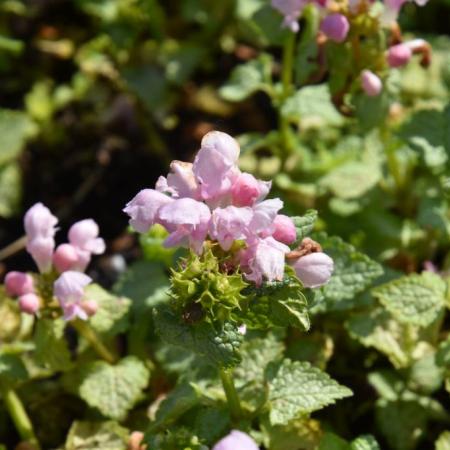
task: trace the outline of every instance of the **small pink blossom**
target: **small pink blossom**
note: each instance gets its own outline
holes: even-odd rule
[[[191,248],[198,253],[202,252],[203,243],[207,235],[211,217],[211,213],[207,205],[198,201],[188,198],[184,198],[175,200],[162,206],[158,213],[159,223],[165,227],[170,234],[164,244],[167,247],[182,246]]]
[[[289,247],[277,241],[271,237],[267,237],[256,241],[250,245],[247,249],[241,252],[241,264],[246,272],[246,278],[260,285],[265,278],[268,281],[280,281],[284,278],[285,254],[290,251]]]
[[[70,270],[82,270],[78,269],[79,261],[79,256],[77,250],[73,245],[65,243],[58,246],[55,251],[53,255],[53,264],[57,271],[60,273]]]
[[[98,237],[99,235],[99,228],[96,222],[92,219],[86,219],[75,223],[71,227],[68,234],[69,242],[76,248],[90,253],[91,254],[102,254],[105,250],[105,243],[103,239]]]
[[[390,67],[394,68],[403,66],[407,64],[410,60],[412,56],[412,49],[406,44],[402,43],[393,46],[389,48],[387,55],[387,61]]]
[[[312,288],[317,288],[329,282],[334,268],[334,264],[332,259],[326,254],[322,252],[315,252],[301,257],[291,264],[295,271],[298,277],[302,282],[305,287]]]
[[[83,320],[87,320],[88,316],[82,305],[82,301],[84,297],[84,290],[86,286],[92,282],[92,279],[88,276],[86,274],[74,271],[66,271],[60,275],[58,279],[54,283],[54,294],[58,300],[63,311],[65,320],[70,321],[76,319],[77,317]]]
[[[171,172],[168,174],[167,178],[163,177],[159,178],[156,185],[156,190],[170,194],[174,198],[180,198],[187,197],[197,199],[199,199],[199,188],[193,172],[193,164],[191,163],[179,161],[173,161],[170,165]]]
[[[278,241],[288,245],[292,244],[296,239],[297,235],[296,228],[292,220],[286,215],[278,214],[275,218],[273,223],[274,229],[272,236]]]
[[[28,293],[19,297],[18,301],[20,310],[25,313],[28,314],[33,315],[39,310],[40,304],[40,300],[39,298],[36,294],[32,293]]]
[[[276,198],[274,199],[265,200],[257,204],[253,208],[253,217],[250,226],[251,231],[256,235],[262,233],[266,234],[267,233],[271,234],[273,230],[273,223],[276,217],[278,212],[283,207],[283,203],[280,199]]]
[[[56,232],[57,218],[51,214],[50,210],[41,203],[37,203],[26,212],[24,219],[24,225],[27,237],[27,243],[26,247],[38,266],[40,272],[48,272],[51,268],[52,256],[55,243],[54,236]]]
[[[34,292],[34,284],[32,276],[26,273],[15,271],[11,271],[6,274],[4,282],[6,291],[9,296],[13,297],[17,297]]]
[[[362,70],[361,77],[362,87],[366,94],[371,97],[379,95],[382,89],[382,81],[377,75],[372,72],[368,70]]]
[[[305,0],[272,0],[271,4],[273,8],[277,9],[284,17],[283,23],[283,27],[289,28],[292,32],[296,33],[299,31],[299,27],[298,20],[300,16],[303,9],[308,2]]]
[[[259,450],[259,448],[255,441],[247,434],[243,432],[236,430],[232,430],[230,433],[215,444],[212,450]]]
[[[164,205],[166,205],[174,201],[172,198],[162,193],[152,189],[144,189],[139,192],[126,206],[123,211],[130,216],[130,225],[137,231],[141,233],[147,232],[151,226],[157,222],[157,214],[160,208]]]
[[[268,193],[272,183],[258,180],[252,175],[247,173],[241,173],[234,182],[231,191],[233,205],[242,207],[245,206],[252,206],[255,202],[263,199]]]
[[[209,233],[211,238],[217,240],[221,247],[227,252],[230,248],[235,240],[244,239],[248,236],[249,232],[248,227],[253,217],[253,213],[252,209],[248,207],[240,208],[233,206],[229,206],[225,208],[218,208],[213,211],[211,220]]]
[[[237,169],[237,163],[240,151],[238,143],[230,136],[222,132],[214,131],[205,135],[201,143],[201,147],[195,158],[192,169],[197,181],[200,185],[201,198],[205,200],[213,199],[220,195],[224,195],[226,192],[231,191],[232,181],[229,176],[230,172]]]
[[[350,29],[350,25],[347,17],[343,15],[338,13],[334,13],[329,15],[324,18],[321,24],[321,31],[330,39],[338,43],[343,42],[346,38]]]

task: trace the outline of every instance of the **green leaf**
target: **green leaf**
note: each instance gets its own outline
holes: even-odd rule
[[[11,217],[17,210],[21,196],[22,186],[21,188],[22,179],[19,166],[17,163],[13,162],[0,167],[0,216],[5,217]]]
[[[316,210],[309,209],[303,216],[296,216],[291,218],[296,228],[297,236],[295,245],[297,245],[301,242],[303,238],[308,237],[313,230],[315,223],[317,220],[318,214]]]
[[[354,440],[350,445],[350,450],[381,450],[379,445],[376,440],[372,435],[363,435]]]
[[[155,262],[163,262],[168,268],[174,263],[174,256],[176,249],[172,248],[164,248],[163,243],[169,234],[165,229],[165,228],[158,224],[154,224],[147,233],[143,233],[139,235],[139,241],[146,259]]]
[[[128,356],[115,365],[111,365],[103,361],[99,361],[87,364],[83,366],[74,374],[70,374],[72,377],[72,382],[77,379],[78,383],[77,390],[80,397],[90,406],[96,408],[106,417],[118,420],[123,420],[128,412],[140,398],[143,389],[147,386],[150,374],[145,364],[133,356]]]
[[[12,387],[28,378],[28,373],[24,364],[22,360],[19,356],[12,354],[0,354],[0,386],[5,387]]]
[[[343,241],[338,237],[328,237],[322,234],[313,237],[321,244],[323,251],[329,255],[334,261],[334,270],[329,283],[317,291],[323,298],[323,304],[318,304],[317,309],[335,310],[344,309],[353,306],[352,302],[346,302],[343,300],[353,300],[356,295],[362,292],[371,285],[374,280],[383,274],[383,268],[376,262],[367,256],[359,252],[351,245]]]
[[[443,431],[439,436],[439,437],[435,443],[435,450],[450,450],[450,431]]]
[[[2,325],[0,328],[0,341],[4,344],[11,341],[14,341],[17,335],[20,330],[21,324],[21,317],[17,302],[7,297],[4,291],[3,286],[0,286],[0,322]]]
[[[230,416],[229,411],[225,408],[218,408],[202,406],[199,409],[195,419],[193,432],[201,441],[210,442],[215,442],[225,435],[230,426]]]
[[[41,318],[37,323],[34,339],[36,347],[34,355],[36,362],[46,368],[56,371],[67,371],[72,367],[71,356],[64,335],[65,323],[63,319],[45,319]]]
[[[70,428],[64,448],[64,450],[124,450],[127,445],[129,437],[129,431],[114,421],[98,422],[75,421]]]
[[[169,309],[165,307],[156,308],[154,315],[156,330],[162,339],[168,343],[189,349],[206,358],[210,364],[217,365],[224,367],[231,367],[237,365],[241,360],[239,352],[239,347],[242,341],[242,336],[239,332],[236,325],[229,322],[214,326],[209,323],[204,322],[197,324],[186,324]]]
[[[437,275],[426,271],[419,274],[412,274],[382,285],[372,290],[373,294],[393,316],[402,323],[425,327],[431,324],[443,310],[445,301],[446,283]]]
[[[295,122],[302,121],[302,127],[309,127],[318,128],[326,126],[334,126],[338,127],[344,124],[344,119],[336,109],[331,101],[329,90],[326,84],[321,85],[304,87],[288,98],[281,108],[282,115],[288,119]]]
[[[258,59],[254,59],[244,64],[238,65],[233,71],[229,80],[220,90],[220,95],[226,100],[236,102],[244,100],[259,90],[270,90],[272,57],[267,54],[262,54]]]
[[[335,403],[336,400],[353,395],[350,390],[329,377],[329,375],[314,367],[310,363],[304,362],[292,361],[285,359],[281,364],[269,366],[267,373],[267,381],[269,386],[270,420],[273,425],[286,424],[291,420],[305,414],[321,409],[326,406]]]
[[[131,300],[124,297],[117,297],[96,284],[92,284],[86,287],[85,292],[86,298],[96,301],[99,307],[97,313],[88,321],[94,330],[103,335],[109,336],[113,336],[123,332],[128,328],[129,324],[128,312],[131,305]]]
[[[323,436],[321,440],[319,445],[318,450],[350,450],[349,444],[345,440],[334,434],[327,431]]]
[[[148,446],[149,449],[154,450],[207,450],[209,448],[203,445],[197,436],[195,436],[191,430],[185,427],[172,427],[170,430],[157,434],[146,433],[144,441]]]

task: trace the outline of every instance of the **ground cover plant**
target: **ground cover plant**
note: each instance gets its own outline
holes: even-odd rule
[[[450,42],[442,23],[450,16],[448,0],[422,0],[190,0],[159,2],[155,0],[5,0],[0,3],[0,131],[1,285],[0,295],[0,449],[207,450],[444,450],[450,447],[450,349],[448,328],[450,244],[449,190],[450,186]]]

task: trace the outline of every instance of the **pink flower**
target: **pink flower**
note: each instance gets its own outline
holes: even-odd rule
[[[201,198],[205,200],[213,199],[230,191],[232,186],[232,180],[229,175],[237,169],[237,163],[240,151],[238,143],[232,137],[225,133],[214,131],[205,135],[201,143],[201,147],[195,158],[192,169],[197,181],[200,185]]]
[[[236,430],[232,430],[229,434],[216,443],[212,450],[259,450],[259,448],[255,441],[247,434],[243,432]]]
[[[349,20],[343,15],[338,13],[334,13],[329,15],[325,17],[321,24],[321,31],[330,39],[334,41],[339,43],[343,42],[346,38],[350,28]]]
[[[317,288],[329,282],[334,268],[334,264],[332,259],[326,254],[322,252],[315,252],[301,257],[291,264],[295,271],[298,277],[302,282],[305,287],[312,288]]]
[[[362,87],[365,92],[369,96],[378,96],[382,89],[382,84],[381,80],[377,75],[372,72],[368,70],[362,70],[361,77]]]
[[[40,272],[48,272],[51,268],[52,256],[55,243],[54,238],[56,230],[57,218],[51,214],[50,210],[41,203],[37,203],[26,212],[24,219],[24,225],[27,237],[27,243],[26,247],[38,266]]]
[[[171,194],[172,197],[177,198],[189,197],[190,198],[199,199],[199,188],[193,172],[193,164],[187,162],[177,161],[173,161],[170,165],[171,172],[168,174],[167,179],[163,177],[159,178],[156,185],[156,190],[162,192]]]
[[[6,291],[9,296],[14,297],[23,296],[21,295],[32,293],[34,292],[34,287],[33,280],[32,276],[26,273],[15,271],[11,271],[6,274],[4,282]]]
[[[277,198],[273,199],[265,200],[257,204],[253,208],[254,213],[252,220],[250,224],[250,229],[255,236],[260,233],[267,234],[272,234],[273,229],[273,223],[276,217],[278,212],[283,206],[283,203],[280,199]]]
[[[90,253],[91,254],[102,254],[105,250],[105,243],[103,239],[98,237],[99,233],[99,228],[96,222],[90,218],[74,223],[71,227],[68,234],[69,242],[76,248]]]
[[[86,313],[89,317],[95,315],[98,310],[99,306],[97,302],[94,300],[85,300],[81,305],[82,308]]]
[[[292,220],[288,216],[278,214],[273,222],[274,230],[272,237],[278,241],[288,245],[293,243],[296,239],[297,235],[296,228]]]
[[[283,26],[290,29],[291,31],[295,33],[299,31],[299,27],[298,20],[300,16],[303,9],[307,3],[307,0],[272,0],[271,4],[273,8],[277,9],[284,17]]]
[[[173,199],[162,193],[152,189],[144,189],[139,192],[126,206],[123,211],[130,216],[130,225],[137,231],[141,233],[147,232],[150,227],[156,223],[157,213],[162,206],[173,202]]]
[[[207,235],[211,217],[211,213],[207,205],[201,202],[188,198],[174,200],[162,206],[158,212],[158,221],[162,225],[171,233],[163,244],[168,247],[180,246],[189,247],[198,253],[202,252],[203,243]]]
[[[32,293],[28,293],[19,297],[18,301],[20,310],[25,313],[28,314],[33,315],[38,311],[40,306],[40,302],[39,298],[36,294]]]
[[[394,68],[403,66],[407,64],[410,60],[412,56],[412,51],[410,47],[406,44],[400,43],[402,44],[395,45],[389,48],[387,55],[387,59],[389,66]]]
[[[258,180],[252,175],[247,173],[241,173],[234,182],[231,191],[233,205],[242,207],[243,206],[252,206],[255,202],[263,199],[268,193],[272,183]]]
[[[90,277],[83,273],[72,271],[66,271],[60,275],[58,279],[54,283],[54,294],[59,302],[64,314],[64,319],[68,321],[75,319],[78,317],[83,320],[87,320],[88,316],[82,306],[82,301],[84,297],[84,289],[92,280]]]
[[[265,278],[267,281],[282,280],[284,276],[285,258],[285,254],[290,251],[289,247],[277,241],[271,237],[267,237],[256,241],[241,253],[241,265],[246,272],[246,278],[260,285]]]
[[[227,252],[230,248],[235,240],[244,239],[249,233],[248,227],[253,217],[253,213],[252,209],[248,207],[240,208],[233,206],[229,206],[225,208],[218,208],[213,211],[211,220],[209,233],[211,238],[217,240],[222,248]]]
[[[53,255],[53,264],[57,271],[60,273],[70,270],[82,270],[78,268],[79,262],[79,256],[77,250],[73,245],[65,243],[58,246],[55,251]]]

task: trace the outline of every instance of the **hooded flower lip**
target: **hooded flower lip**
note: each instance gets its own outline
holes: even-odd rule
[[[160,176],[156,184],[156,189],[157,191],[170,194],[174,198],[180,198],[187,197],[199,200],[200,196],[199,187],[193,172],[193,164],[191,163],[174,160],[170,165],[171,172],[168,174],[167,178]]]
[[[85,320],[89,317],[82,307],[82,301],[84,297],[84,288],[93,281],[87,274],[74,271],[65,271],[54,283],[54,294],[58,300],[63,311],[65,320],[69,321],[78,317],[83,320]]]
[[[86,219],[73,224],[71,227],[68,234],[69,241],[75,248],[94,254],[102,254],[105,250],[105,243],[103,239],[98,237],[99,235],[99,228],[97,223],[92,219]]]
[[[236,430],[232,430],[230,433],[215,444],[212,450],[259,450],[259,448],[255,441],[247,434],[243,432]]]
[[[123,211],[130,216],[130,225],[137,231],[141,233],[147,232],[151,226],[157,222],[157,215],[159,210],[162,206],[174,201],[172,198],[154,189],[144,189],[139,192],[126,206]]]

